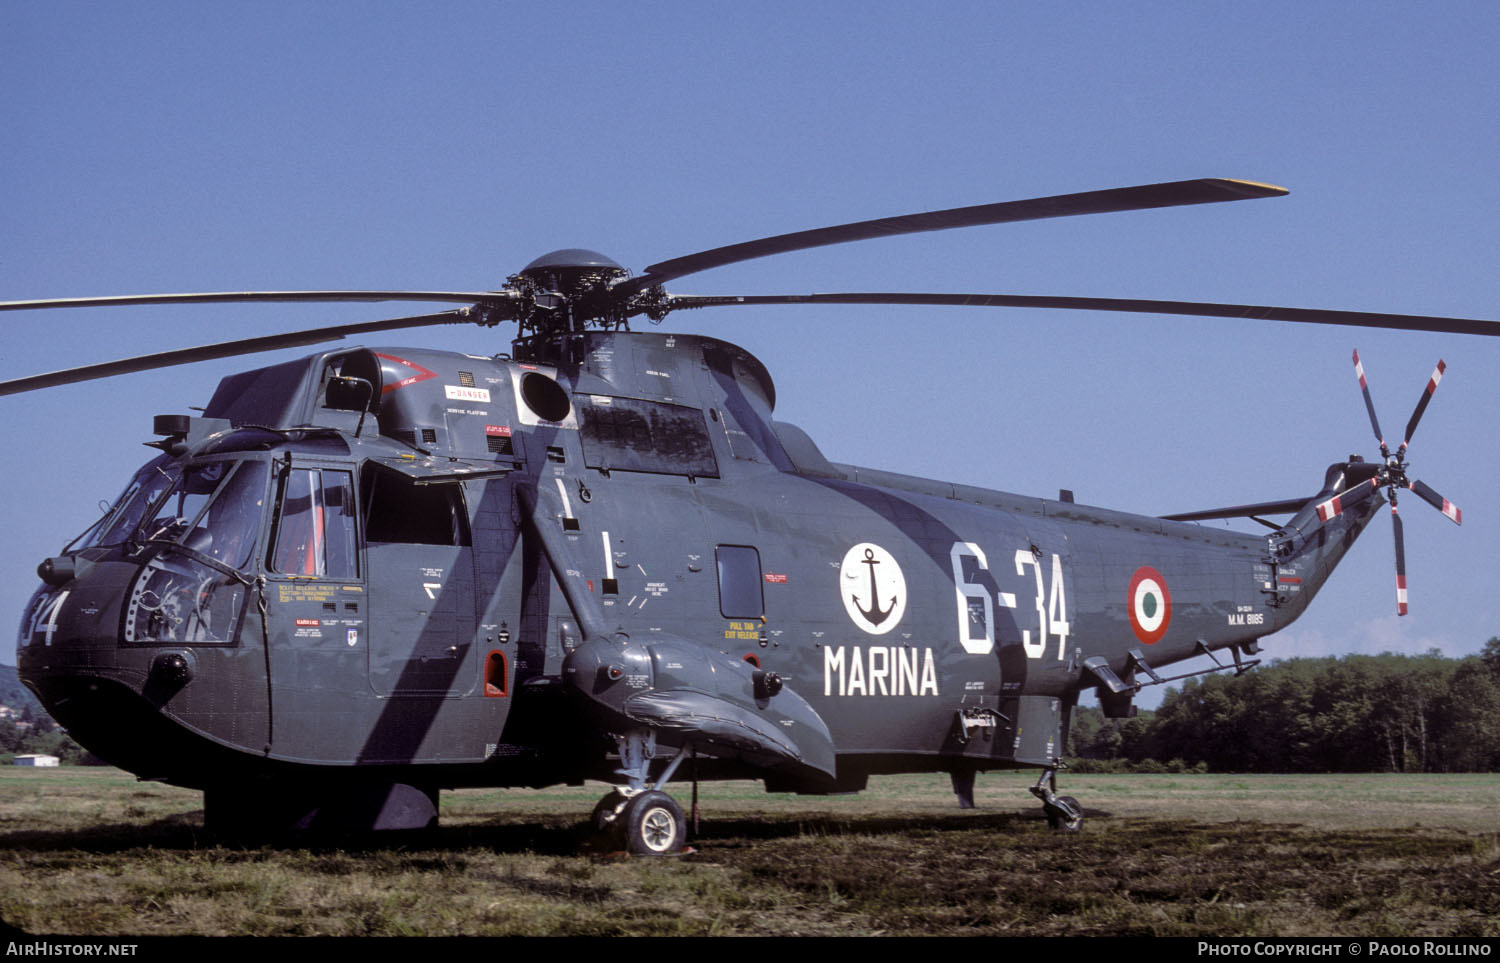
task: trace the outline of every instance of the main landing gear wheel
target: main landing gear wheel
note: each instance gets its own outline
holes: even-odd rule
[[[1049,803],[1043,804],[1049,826],[1054,830],[1063,833],[1076,833],[1081,829],[1084,819],[1082,808],[1076,799],[1070,796],[1058,796],[1055,804]]]
[[[681,850],[686,836],[684,815],[678,804],[668,794],[654,790],[648,790],[633,797],[626,805],[621,818],[627,847],[630,852],[642,855],[666,855]]]

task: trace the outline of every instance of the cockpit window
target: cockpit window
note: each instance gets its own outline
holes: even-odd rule
[[[346,579],[358,578],[358,557],[355,528],[355,503],[352,472],[321,469],[293,469],[286,476],[270,569],[279,573]]]
[[[131,643],[189,642],[207,644],[233,644],[237,638],[249,595],[250,580],[240,572],[248,568],[263,522],[270,464],[261,460],[220,460],[187,466],[173,486],[142,516],[148,520],[135,527],[134,540],[161,548],[147,558],[126,602],[124,641]]]

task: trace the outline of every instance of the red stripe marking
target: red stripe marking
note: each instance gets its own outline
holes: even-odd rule
[[[324,533],[324,522],[321,505],[318,500],[314,500],[312,516],[313,528],[312,537],[306,548],[304,574],[319,575],[325,574],[320,564],[323,554],[322,545]]]
[[[436,377],[436,373],[416,363],[391,355],[377,352],[376,357],[395,362],[420,373],[382,387],[382,395],[398,389]]]

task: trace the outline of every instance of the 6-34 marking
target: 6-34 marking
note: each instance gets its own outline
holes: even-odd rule
[[[954,580],[959,642],[967,653],[977,655],[992,653],[995,644],[994,603],[1006,608],[1017,609],[1016,594],[997,590],[993,599],[985,586],[965,579],[963,560],[968,557],[974,560],[977,572],[989,569],[985,553],[976,543],[956,541],[949,552]],[[1032,570],[1036,592],[1035,605],[1037,620],[1035,629],[1022,629],[1021,644],[1028,658],[1040,659],[1046,656],[1050,636],[1057,639],[1056,660],[1064,659],[1067,638],[1071,630],[1067,612],[1067,588],[1061,556],[1056,553],[1051,554],[1050,574],[1043,566],[1043,557],[1026,548],[1017,550],[1014,557],[1016,574],[1024,577],[1029,566]]]

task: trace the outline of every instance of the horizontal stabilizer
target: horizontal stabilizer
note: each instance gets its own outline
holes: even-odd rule
[[[1159,516],[1165,520],[1186,521],[1246,517],[1294,513],[1303,507],[1313,496],[1305,497],[1184,513]]]

